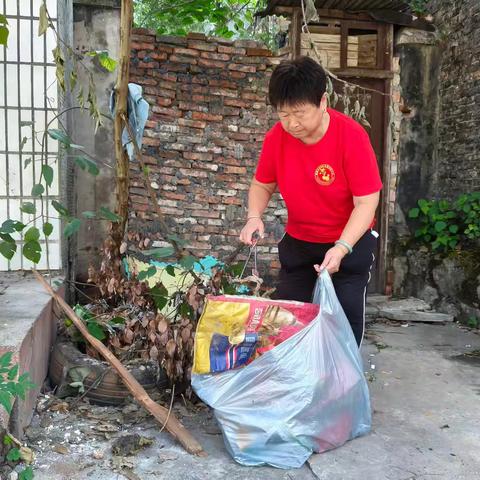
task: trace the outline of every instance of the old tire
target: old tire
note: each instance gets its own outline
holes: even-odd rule
[[[51,354],[49,370],[49,376],[52,383],[58,387],[68,386],[73,381],[68,373],[71,368],[78,367],[87,367],[90,371],[83,381],[84,388],[86,392],[85,396],[93,403],[104,405],[119,405],[125,402],[130,393],[117,372],[108,363],[93,358],[83,353],[70,342],[57,342],[54,346]],[[169,387],[169,382],[164,372],[151,362],[143,362],[132,367],[127,367],[130,372],[149,394]],[[95,383],[99,384],[92,387]]]

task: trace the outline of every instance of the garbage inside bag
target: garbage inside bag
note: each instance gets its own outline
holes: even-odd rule
[[[267,464],[279,468],[300,468],[313,452],[320,453],[340,446],[349,440],[369,432],[371,425],[371,414],[368,387],[363,372],[362,362],[352,330],[335,294],[334,287],[328,274],[325,270],[320,276],[315,288],[314,301],[320,308],[316,318],[292,336],[243,367],[216,373],[199,374],[192,372],[192,386],[199,397],[213,408],[223,434],[226,448],[235,460],[244,465],[250,466]],[[200,351],[195,350],[195,362]]]
[[[318,305],[292,301],[274,301],[262,298],[235,296],[226,295],[208,298],[197,328],[195,339],[195,351],[193,373],[205,374],[219,372],[243,366],[249,363],[262,354],[276,346],[302,329],[318,315],[319,309]]]

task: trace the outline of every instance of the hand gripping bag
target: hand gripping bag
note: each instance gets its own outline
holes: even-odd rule
[[[236,461],[246,466],[269,465],[280,468],[300,468],[313,452],[320,453],[340,446],[349,440],[369,432],[371,425],[371,412],[368,387],[364,375],[361,358],[352,330],[335,293],[329,274],[325,271],[319,276],[315,289],[313,302],[320,306],[318,316],[300,331],[243,367],[214,374],[192,374],[192,387],[199,397],[213,409],[222,431],[227,450]]]

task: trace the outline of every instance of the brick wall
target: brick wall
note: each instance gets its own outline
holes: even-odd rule
[[[440,108],[438,124],[437,174],[438,191],[453,196],[461,193],[480,189],[480,137],[478,130],[480,123],[480,2],[476,0],[432,0],[429,5],[429,9],[439,30],[439,38],[442,43],[442,60],[440,78]]]
[[[247,194],[265,132],[276,122],[271,107],[266,104],[268,80],[274,65],[281,61],[252,40],[232,41],[195,34],[185,37],[158,36],[151,30],[137,29],[133,33],[130,81],[140,84],[151,109],[144,137],[145,160],[149,167],[152,186],[157,192],[161,208],[171,229],[187,240],[189,248],[198,256],[213,254],[223,258],[238,245],[238,236],[246,215]],[[130,213],[129,230],[138,232],[154,241],[153,245],[163,245],[138,163],[131,164]],[[262,266],[260,273],[267,277],[272,268],[277,268],[276,241],[282,229],[284,210],[279,198],[275,198],[265,218],[269,235],[259,249]]]

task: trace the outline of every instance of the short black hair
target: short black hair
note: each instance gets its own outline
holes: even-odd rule
[[[269,100],[272,106],[276,109],[286,106],[294,106],[303,103],[310,103],[316,106],[320,104],[321,99],[326,90],[326,75],[324,70],[321,65],[311,58],[306,56],[302,56],[292,60],[286,60],[281,62],[274,70],[271,76],[269,84]]]

